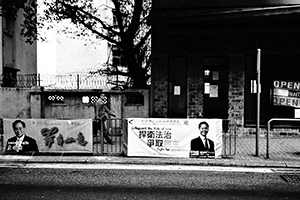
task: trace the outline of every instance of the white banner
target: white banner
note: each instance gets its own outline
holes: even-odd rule
[[[128,133],[127,156],[138,156],[161,157],[206,157],[221,158],[222,152],[222,119],[184,119],[152,118],[130,118],[127,120],[128,126]],[[204,121],[209,125],[208,132],[206,137],[211,141],[209,145],[214,148],[210,151],[202,150],[200,136],[199,124]],[[199,148],[190,149],[199,141]],[[191,144],[194,139],[193,145]]]
[[[12,126],[13,122],[16,120],[20,120],[24,122],[26,127],[24,129],[25,135],[31,137],[30,141],[35,140],[38,147],[38,152],[93,152],[92,137],[92,119],[61,120],[51,119],[3,119],[5,149],[12,152],[16,149],[16,134]],[[23,150],[20,146],[20,153],[29,146],[27,140],[22,142]]]

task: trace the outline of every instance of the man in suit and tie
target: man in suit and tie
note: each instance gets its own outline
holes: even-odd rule
[[[200,136],[191,140],[190,146],[191,148],[191,152],[196,152],[200,155],[204,153],[206,154],[213,155],[214,153],[214,142],[210,139],[207,138],[207,136],[209,129],[209,124],[205,121],[203,121],[199,123],[198,127],[200,134]]]
[[[19,153],[34,152],[38,152],[38,146],[36,140],[26,135],[25,134],[26,123],[21,120],[17,120],[12,123],[12,127],[15,133],[15,136],[11,138],[8,139],[6,147],[6,153]]]

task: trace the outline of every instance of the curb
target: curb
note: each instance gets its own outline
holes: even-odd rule
[[[25,157],[17,156],[0,156],[0,163],[13,164],[19,163],[20,164],[30,164],[34,163],[49,164],[107,164],[144,165],[173,165],[196,166],[209,166],[232,167],[251,167],[256,168],[260,167],[281,168],[300,168],[300,165],[294,162],[284,162],[266,161],[264,160],[256,162],[251,161],[247,160],[241,160],[215,159],[195,159],[163,158],[148,158],[126,157],[105,157],[101,156],[83,157],[61,157],[55,156],[47,157],[41,157],[23,156]]]

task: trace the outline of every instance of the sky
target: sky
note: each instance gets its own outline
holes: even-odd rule
[[[108,42],[104,41],[93,43],[93,40],[97,40],[91,38],[92,41],[88,42],[78,39],[72,39],[67,35],[62,34],[58,34],[56,28],[48,30],[38,30],[44,33],[43,35],[47,41],[38,41],[37,46],[37,69],[39,74],[48,74],[57,75],[64,74],[85,73],[91,71],[96,71],[101,65],[107,61],[108,53],[107,43]],[[43,8],[39,6],[38,9],[38,13],[41,13]],[[41,5],[42,0],[38,0],[38,4]]]

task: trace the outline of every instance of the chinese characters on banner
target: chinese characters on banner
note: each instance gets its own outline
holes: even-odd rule
[[[198,127],[200,122],[205,121],[209,124],[209,131],[206,137],[214,142],[214,158],[220,158],[222,153],[222,119],[170,119],[166,118],[162,119],[158,118],[127,118],[128,132],[128,138],[127,151],[126,149],[127,156],[174,157],[190,157],[191,150],[190,148],[191,140],[200,136]]]
[[[25,131],[25,135],[29,136],[35,139],[37,143],[39,151],[40,152],[93,152],[92,145],[92,119],[61,120],[51,119],[21,119],[26,125]],[[12,123],[17,119],[3,119],[4,133],[4,139],[5,143],[9,138],[15,137],[15,134],[12,128]]]

